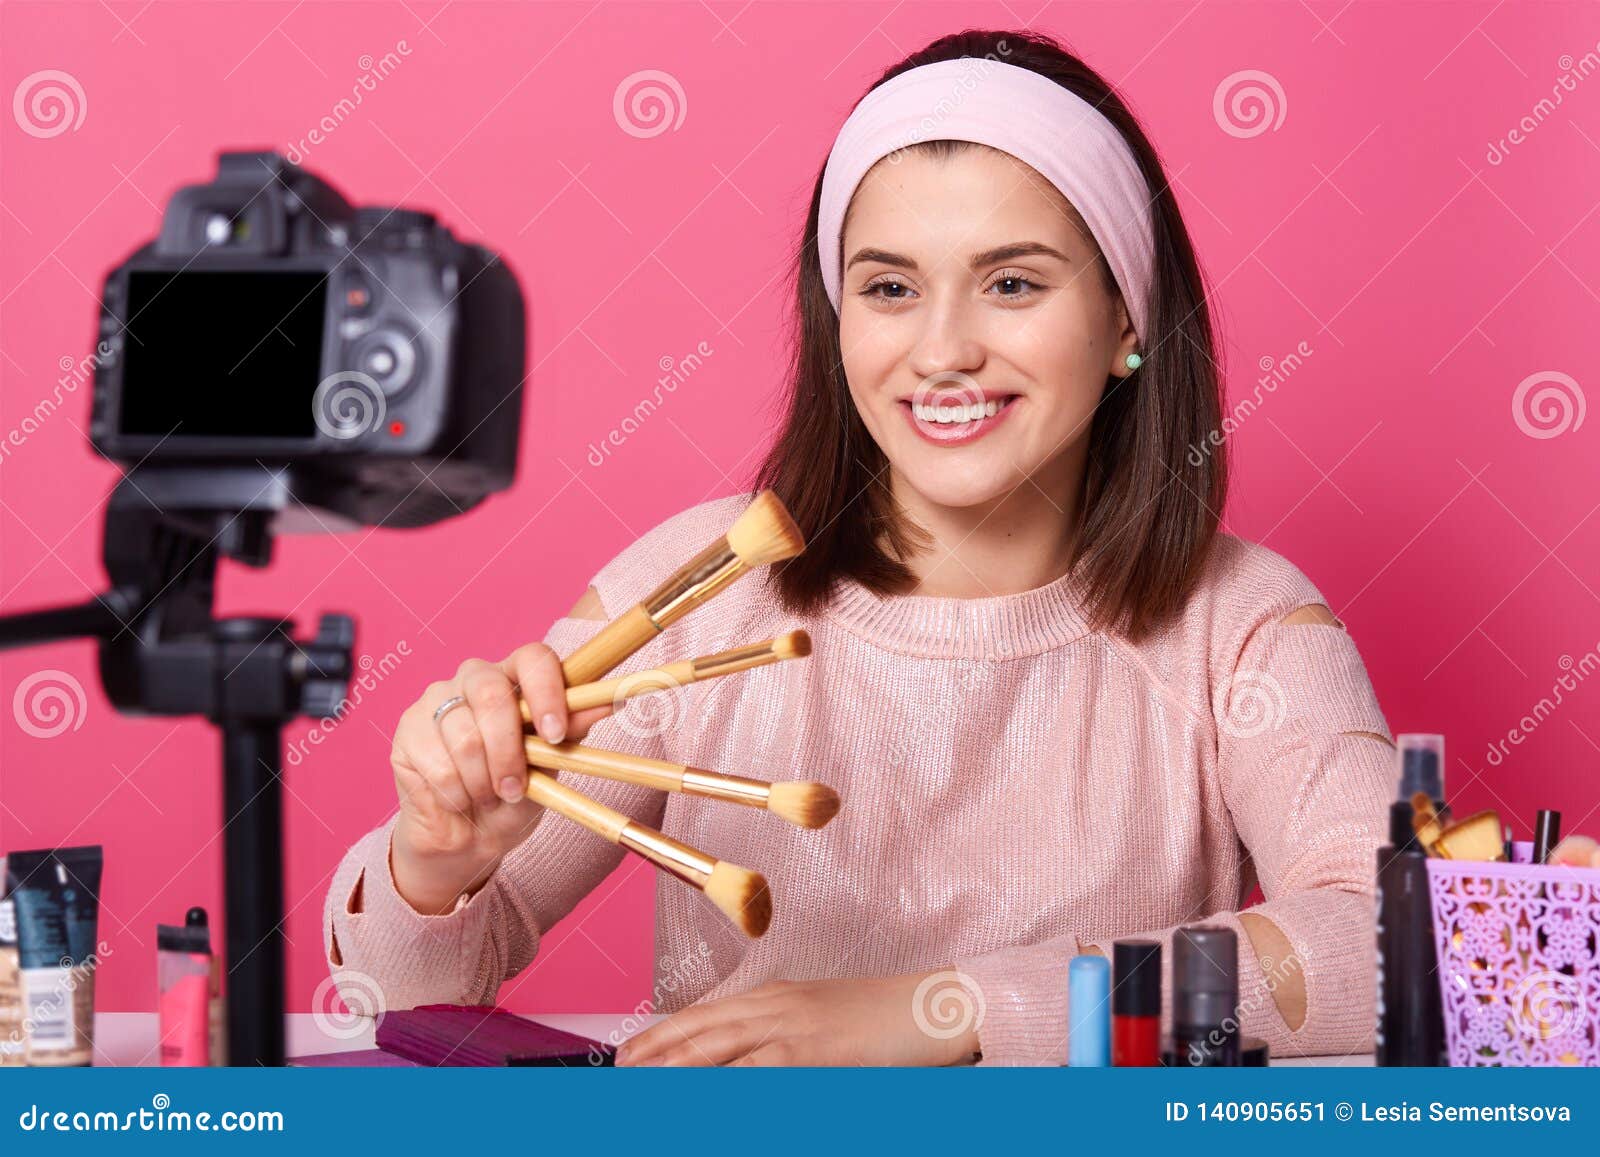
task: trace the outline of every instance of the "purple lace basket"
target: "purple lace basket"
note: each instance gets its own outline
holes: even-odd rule
[[[1600,869],[1513,863],[1429,859],[1427,863],[1447,1047],[1450,1066],[1600,1066]],[[1518,861],[1531,858],[1531,845],[1521,842],[1513,847]]]

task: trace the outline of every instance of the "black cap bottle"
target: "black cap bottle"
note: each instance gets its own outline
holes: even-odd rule
[[[1425,854],[1415,836],[1412,825],[1413,809],[1408,800],[1398,800],[1390,806],[1390,843],[1378,849],[1376,860],[1377,922],[1377,991],[1375,1065],[1385,1067],[1438,1066],[1446,1063],[1442,1006]]]
[[[1219,926],[1199,926],[1179,929],[1172,936],[1173,1029],[1172,1034],[1173,1055],[1179,1067],[1239,1066],[1241,1062],[1240,1035],[1238,1016],[1238,942],[1233,929]]]

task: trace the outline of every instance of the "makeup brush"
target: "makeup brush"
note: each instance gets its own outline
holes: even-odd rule
[[[619,704],[625,700],[731,674],[780,661],[808,656],[812,650],[809,635],[803,630],[795,630],[776,638],[595,682],[569,686],[565,695],[568,709],[574,711],[610,704]],[[524,723],[532,724],[531,711],[524,700],[521,708]]]
[[[1433,801],[1423,790],[1413,793],[1411,801],[1413,809],[1413,828],[1419,843],[1429,856],[1439,856],[1436,845],[1444,826],[1440,821],[1435,809]]]
[[[633,851],[702,892],[749,937],[760,938],[768,928],[772,914],[771,895],[765,878],[757,872],[712,857],[633,820],[559,782],[540,770],[529,773],[526,797],[592,831],[608,841]]]
[[[802,534],[774,492],[763,489],[735,521],[726,534],[682,566],[643,601],[611,620],[562,663],[567,686],[593,682],[645,645],[663,629],[701,605],[751,569],[798,555],[805,548]]]
[[[841,802],[835,790],[819,782],[771,782],[738,776],[724,775],[677,763],[570,743],[553,744],[534,736],[524,736],[525,756],[531,765],[549,770],[570,771],[662,790],[762,808],[799,827],[811,829],[823,827],[837,814]]]

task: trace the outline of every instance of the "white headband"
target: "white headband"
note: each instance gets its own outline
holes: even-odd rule
[[[962,57],[909,69],[872,90],[860,101],[839,132],[824,172],[817,233],[822,276],[836,313],[842,294],[842,229],[846,210],[861,179],[878,159],[922,140],[953,139],[986,144],[1022,160],[1051,182],[1079,212],[1102,250],[1141,341],[1145,338],[1154,249],[1148,187],[1131,148],[1116,127],[1087,101],[1036,71],[998,61]]]

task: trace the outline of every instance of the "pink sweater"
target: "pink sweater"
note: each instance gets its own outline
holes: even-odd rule
[[[882,599],[846,580],[819,618],[785,615],[757,571],[667,630],[616,670],[626,672],[806,628],[813,655],[641,700],[594,727],[583,742],[769,780],[819,779],[842,795],[842,812],[822,831],[798,830],[758,810],[567,774],[563,780],[671,836],[768,876],[776,913],[764,939],[748,941],[697,891],[660,874],[655,932],[662,1012],[775,980],[890,975],[957,967],[977,993],[985,1063],[1065,1063],[1068,961],[1080,948],[1138,935],[1165,939],[1177,925],[1207,921],[1239,932],[1242,1031],[1269,1041],[1275,1055],[1370,1051],[1374,1024],[1374,859],[1393,785],[1391,746],[1350,732],[1390,733],[1353,639],[1336,625],[1278,623],[1288,613],[1326,600],[1298,569],[1271,550],[1223,534],[1186,612],[1137,647],[1088,629],[1068,578],[1018,594],[969,599],[917,596]],[[337,869],[323,927],[330,961],[374,978],[392,1009],[433,1001],[492,1003],[500,985],[532,961],[541,936],[611,872],[626,853],[550,813],[481,890],[446,915],[420,916],[396,892],[387,860],[391,822],[361,838]],[[608,616],[625,610],[730,525],[749,497],[737,494],[692,507],[656,526],[593,577]],[[1234,912],[1259,879],[1266,901],[1252,909],[1281,928],[1302,961],[1308,1004],[1305,1022],[1292,1033],[1276,1009],[1268,978]],[[600,622],[562,618],[545,640],[565,656],[600,627]]]

